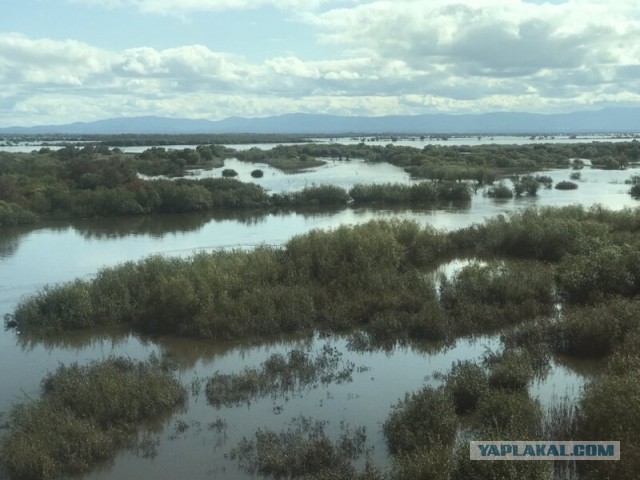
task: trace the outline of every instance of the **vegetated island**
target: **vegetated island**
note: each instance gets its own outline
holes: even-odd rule
[[[292,208],[321,205],[426,204],[442,201],[470,201],[470,189],[492,184],[497,180],[510,175],[543,170],[547,168],[580,168],[581,164],[571,158],[590,158],[594,168],[622,169],[639,161],[640,144],[636,141],[621,143],[565,144],[542,144],[515,146],[486,145],[473,147],[429,146],[419,149],[390,144],[384,147],[361,143],[356,145],[312,144],[280,145],[266,151],[255,148],[239,151],[220,145],[200,145],[193,149],[168,150],[162,147],[152,147],[139,154],[126,154],[104,145],[66,146],[56,151],[43,147],[31,153],[0,153],[0,226],[35,222],[41,218],[76,218],[157,213],[178,213],[247,208],[259,209]],[[327,159],[342,161],[360,159],[370,162],[386,162],[404,169],[416,179],[425,180],[419,184],[356,185],[350,191],[334,186],[322,185],[287,194],[270,194],[257,184],[240,182],[232,178],[185,179],[149,179],[148,176],[182,177],[191,169],[223,168],[225,159],[234,157],[242,161],[269,165],[292,173],[320,165]],[[547,186],[544,177],[527,175],[514,182],[513,194],[535,194],[540,184]],[[488,192],[494,196],[509,196],[503,185]]]
[[[43,379],[40,398],[16,404],[10,413],[8,434],[0,439],[0,462],[11,478],[52,480],[65,476],[87,473],[98,465],[112,460],[119,450],[129,447],[146,448],[145,437],[138,434],[152,421],[162,420],[186,403],[187,391],[175,378],[167,364],[153,356],[146,361],[136,362],[122,357],[112,357],[80,366],[76,363],[66,366],[62,365]]]

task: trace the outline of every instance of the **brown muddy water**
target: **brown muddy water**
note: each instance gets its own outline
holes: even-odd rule
[[[220,344],[197,340],[143,337],[127,333],[86,332],[41,340],[30,340],[13,331],[0,331],[0,412],[7,412],[14,402],[38,396],[40,380],[61,363],[79,362],[119,355],[142,360],[153,352],[169,355],[178,365],[180,377],[186,386],[194,386],[188,406],[152,433],[153,447],[147,455],[124,451],[111,463],[84,477],[93,479],[174,478],[246,478],[227,454],[243,437],[252,437],[258,427],[285,430],[290,420],[301,415],[328,421],[327,432],[338,435],[341,421],[353,427],[366,427],[367,442],[374,462],[383,467],[388,461],[381,426],[394,403],[408,391],[413,391],[433,380],[433,373],[447,371],[455,360],[478,359],[488,348],[499,349],[498,336],[461,339],[452,346],[397,347],[389,351],[358,352],[348,349],[346,338],[338,336],[274,339],[256,344],[240,343]],[[223,248],[251,248],[262,243],[277,245],[309,230],[395,217],[407,218],[449,230],[480,222],[488,217],[533,205],[599,204],[615,209],[639,204],[628,195],[625,180],[640,170],[602,171],[584,169],[576,191],[540,190],[537,197],[498,201],[485,197],[481,189],[467,205],[443,205],[436,208],[405,210],[344,208],[339,210],[278,213],[246,212],[210,215],[155,216],[48,223],[36,227],[0,229],[0,316],[12,312],[20,298],[34,293],[45,285],[93,276],[99,268],[155,254],[172,256]],[[235,406],[215,408],[207,403],[203,382],[198,392],[198,381],[216,373],[236,373],[247,367],[258,367],[271,353],[285,353],[295,348],[314,353],[327,343],[341,351],[344,360],[356,365],[350,382],[307,387],[284,396],[269,396]],[[335,183],[347,186],[360,179],[364,182],[410,181],[402,170],[388,165],[376,166],[354,161],[347,163],[331,162],[313,172],[291,176],[265,170],[265,187],[273,191],[287,190],[295,183]],[[597,366],[560,358],[553,361],[549,375],[532,386],[532,392],[547,406],[563,397],[576,398],[584,382],[597,371]],[[545,171],[555,182],[569,179],[570,170]],[[449,274],[464,263],[454,262],[443,271]],[[251,164],[235,165],[239,167],[253,169]]]

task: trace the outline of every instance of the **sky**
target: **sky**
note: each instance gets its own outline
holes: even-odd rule
[[[260,117],[296,112],[370,116],[441,113],[481,113],[501,111],[553,113],[640,106],[640,2],[636,0],[568,0],[564,1],[486,0],[12,0],[4,3],[0,20],[0,127],[41,125],[147,115],[217,120],[233,116]]]

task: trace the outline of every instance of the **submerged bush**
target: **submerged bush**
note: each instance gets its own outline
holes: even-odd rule
[[[103,325],[127,325],[139,331],[226,339],[300,331],[311,327],[338,330],[368,324],[378,315],[402,318],[401,327],[413,337],[440,338],[448,334],[435,294],[433,284],[419,269],[434,262],[449,250],[447,236],[430,228],[422,229],[414,222],[393,222],[373,222],[328,232],[316,231],[291,239],[285,247],[259,247],[250,251],[222,251],[195,255],[189,259],[153,257],[101,270],[92,281],[77,281],[48,288],[20,303],[15,311],[15,321],[22,332],[45,333]]]
[[[450,397],[444,389],[437,389],[426,387],[416,393],[406,395],[404,400],[395,405],[389,417],[383,425],[383,429],[389,449],[392,454],[408,454],[412,452],[444,445],[451,447],[455,438],[457,427],[457,420],[454,405]]]
[[[633,197],[637,199],[640,198],[640,176],[636,175],[635,175],[625,182],[626,183],[631,185],[631,187],[629,191],[629,194]]]
[[[526,175],[513,181],[514,187],[514,191],[517,197],[520,197],[524,193],[531,196],[536,196],[539,188],[539,184],[538,180],[534,177],[530,175]]]
[[[351,381],[351,375],[355,367],[353,363],[341,361],[342,353],[326,344],[316,355],[312,356],[305,352],[295,349],[290,351],[286,357],[280,354],[273,354],[258,368],[245,368],[242,372],[235,374],[225,374],[217,373],[207,381],[206,392],[208,401],[214,406],[231,405],[251,400],[259,395],[283,395],[311,385],[321,384],[326,385],[334,382],[339,383]]]
[[[525,350],[519,350],[507,349],[500,354],[489,354],[485,356],[485,362],[489,367],[488,385],[494,390],[498,389],[515,392],[526,392],[529,385],[533,379],[534,373],[529,355]]]
[[[361,475],[350,463],[365,453],[366,434],[364,428],[358,428],[352,431],[348,428],[344,429],[337,442],[333,443],[325,433],[326,422],[316,421],[306,417],[297,417],[292,420],[288,429],[280,433],[269,429],[258,429],[254,439],[244,439],[231,452],[231,459],[237,459],[241,468],[250,474],[258,473],[276,478],[288,478],[345,479],[354,478],[359,479],[380,478],[381,474],[368,464]]]
[[[455,407],[456,413],[463,414],[473,412],[476,410],[479,400],[487,393],[489,386],[486,371],[480,366],[470,361],[458,362],[452,366],[450,373],[446,377],[446,389],[452,397]]]
[[[557,352],[580,356],[596,357],[612,354],[617,346],[621,344],[629,333],[640,328],[640,302],[636,299],[615,298],[608,301],[593,305],[571,308],[563,312],[558,323],[551,327],[548,341]]]
[[[0,200],[0,227],[13,225],[33,223],[37,221],[37,216],[32,212],[14,203],[4,201]]]
[[[513,198],[514,195],[512,190],[509,187],[502,183],[499,184],[499,185],[492,187],[487,190],[487,196],[493,198],[504,199],[508,199]]]
[[[541,175],[537,175],[535,178],[536,181],[541,184],[545,186],[545,188],[549,189],[551,188],[553,183],[553,179],[549,176]]]
[[[636,245],[625,244],[621,245],[608,244],[601,247],[565,257],[558,267],[557,272],[557,279],[560,292],[567,301],[573,303],[597,303],[609,296],[632,296],[640,293],[640,251]]]
[[[306,187],[300,191],[288,193],[273,194],[271,198],[272,203],[276,206],[283,207],[308,206],[313,206],[346,205],[349,198],[346,190],[340,187],[332,185],[321,185],[317,186]]]
[[[0,460],[14,479],[26,478],[50,479],[87,472],[98,463],[114,457],[118,449],[132,442],[142,422],[158,418],[171,412],[186,401],[186,391],[169,372],[165,371],[159,361],[153,358],[146,362],[135,362],[122,358],[111,358],[101,362],[93,362],[86,366],[61,366],[43,380],[41,399],[15,406],[11,413],[9,434],[0,441]]]
[[[550,271],[541,265],[535,264],[511,262],[507,263],[494,262],[489,264],[482,264],[477,262],[465,267],[451,279],[443,279],[440,286],[440,301],[447,314],[453,329],[458,333],[465,333],[492,330],[535,318],[536,316],[549,314],[553,308],[553,277]]]
[[[222,176],[225,177],[234,177],[238,176],[238,175],[237,171],[233,169],[228,168],[222,170]]]
[[[259,169],[254,169],[256,170],[251,171],[251,176],[254,178],[261,178],[265,175],[264,174],[263,170]]]
[[[565,207],[563,208],[535,208],[514,212],[506,216],[501,215],[487,220],[482,224],[459,230],[451,234],[452,242],[460,248],[464,248],[485,253],[556,262],[566,255],[584,252],[610,241],[610,228],[607,223],[614,222],[624,229],[623,225],[634,225],[625,221],[615,219],[618,214],[602,209],[585,210],[581,207]]]
[[[450,445],[436,445],[430,448],[418,448],[405,455],[394,456],[390,478],[394,480],[446,480],[450,479],[454,468],[452,454],[452,449]]]
[[[540,402],[530,397],[527,391],[512,391],[504,389],[492,389],[488,394],[482,397],[478,405],[476,416],[479,431],[483,439],[490,440],[495,440],[507,438],[516,438],[524,440],[538,440],[542,437],[543,417]]]
[[[356,205],[373,203],[382,204],[424,204],[439,201],[461,201],[470,200],[469,188],[465,183],[449,182],[421,182],[413,184],[388,183],[384,184],[362,184],[356,185],[349,190],[349,195]]]
[[[598,462],[578,462],[578,469],[582,478],[592,479],[611,478],[626,480],[636,479],[640,466],[640,401],[640,378],[637,369],[620,374],[610,374],[594,380],[586,386],[583,396],[579,403],[577,418],[577,437],[583,440],[612,440],[619,441],[622,449],[620,461]]]
[[[555,186],[556,189],[561,190],[573,190],[578,188],[578,186],[576,183],[568,181],[560,181],[562,182],[558,182]]]

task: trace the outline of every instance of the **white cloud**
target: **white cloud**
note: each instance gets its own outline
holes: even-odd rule
[[[246,10],[255,9],[267,6],[274,7],[286,11],[309,11],[331,0],[178,0],[66,0],[72,3],[110,8],[136,9],[143,13],[148,13],[166,15],[179,15],[197,12],[237,10]]]
[[[111,57],[109,53],[79,42],[70,40],[61,42],[44,39],[34,40],[18,34],[5,34],[0,36],[0,79],[3,84],[40,84],[79,85],[90,78],[97,78],[107,72]]]
[[[466,68],[468,74],[483,76],[501,75],[514,76],[526,76],[545,68],[562,69],[577,68],[590,63],[611,63],[632,61],[640,43],[640,7],[634,2],[568,2],[556,5],[547,4],[535,5],[516,0],[499,1],[489,0],[478,0],[463,2],[409,0],[399,1],[381,0],[362,4],[356,7],[330,10],[320,14],[306,14],[305,19],[321,31],[320,40],[327,44],[364,48],[386,57],[404,60],[415,68],[427,68],[435,63],[455,64],[459,68]]]
[[[618,104],[629,105],[640,102],[640,2],[634,1],[599,2],[592,0],[572,0],[559,4],[536,4],[518,0],[376,0],[368,2],[280,0],[187,0],[179,3],[160,0],[81,0],[86,4],[137,9],[162,13],[170,5],[176,14],[206,9],[251,8],[266,5],[292,9],[323,45],[324,58],[305,58],[304,49],[273,55],[265,61],[249,61],[247,57],[218,51],[201,44],[156,48],[144,45],[120,50],[99,48],[81,42],[30,38],[20,34],[0,34],[0,114],[13,122],[39,123],[87,120],[112,116],[150,114],[214,118],[279,114],[296,111],[370,115],[435,112],[477,112],[501,110],[548,112]]]

